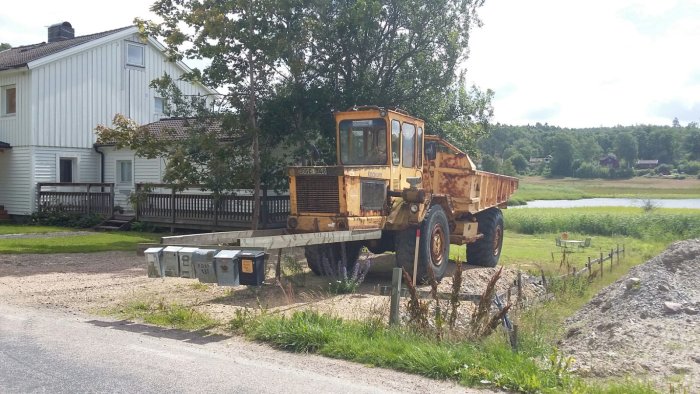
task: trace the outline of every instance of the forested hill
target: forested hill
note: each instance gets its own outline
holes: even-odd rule
[[[640,125],[591,128],[563,128],[540,123],[525,126],[493,125],[489,134],[478,141],[478,147],[481,154],[481,166],[484,170],[509,174],[533,174],[590,178],[624,178],[654,172],[665,174],[675,173],[697,175],[700,170],[700,129],[696,122],[683,127],[675,120],[673,126]]]

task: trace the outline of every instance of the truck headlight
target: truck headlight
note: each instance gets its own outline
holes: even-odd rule
[[[415,203],[411,203],[413,204],[410,204],[409,208],[411,212],[411,213],[416,214],[418,211],[419,206]]]

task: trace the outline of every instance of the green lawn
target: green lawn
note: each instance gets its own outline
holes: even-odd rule
[[[58,232],[74,231],[73,229],[61,227],[47,226],[20,225],[11,224],[0,224],[0,235],[13,234],[43,233]]]
[[[52,253],[88,253],[93,252],[130,250],[135,251],[138,243],[157,242],[159,235],[145,233],[113,232],[109,233],[105,232],[82,235],[45,238],[0,239],[0,254]]]

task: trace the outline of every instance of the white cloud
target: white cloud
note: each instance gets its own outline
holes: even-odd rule
[[[695,59],[694,46],[700,39],[700,27],[696,22],[700,14],[700,9],[682,2],[634,1],[570,1],[542,0],[526,2],[514,0],[486,2],[480,14],[485,26],[472,32],[471,57],[467,62],[468,78],[480,87],[495,89],[495,120],[503,123],[520,124],[539,122],[571,127],[646,123],[671,124],[668,111],[658,112],[660,103],[684,103],[689,110],[677,113],[681,122],[698,121],[700,114],[692,111],[698,107],[697,87],[688,86],[688,82],[700,74],[700,65]],[[662,16],[667,27],[649,34],[640,20]],[[508,94],[501,95],[500,90],[506,87]]]

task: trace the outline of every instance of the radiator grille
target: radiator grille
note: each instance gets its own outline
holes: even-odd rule
[[[338,178],[334,176],[297,176],[296,181],[297,205],[298,212],[333,213],[339,213],[340,208],[339,203]]]

